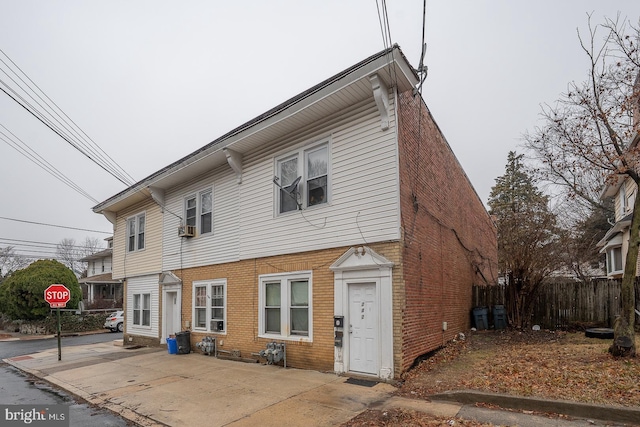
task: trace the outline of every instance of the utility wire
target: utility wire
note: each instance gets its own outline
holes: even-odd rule
[[[27,144],[19,138],[3,125],[0,122],[0,127],[4,129],[7,133],[0,130],[0,140],[4,141],[8,145],[22,155],[75,191],[97,204],[99,202],[86,191],[41,156]],[[7,135],[8,132],[11,136]]]
[[[34,94],[49,106],[50,109],[59,117],[66,122],[65,118],[69,120],[75,127],[74,131],[77,129],[99,152],[103,154],[102,158],[106,157],[112,164],[116,166],[131,183],[132,183],[136,180],[130,175],[112,158],[81,128],[41,89],[5,52],[0,49],[0,52],[10,61],[12,65],[20,71],[31,84],[33,84],[44,97],[55,106],[57,110],[53,109],[36,91],[30,88]],[[16,76],[22,81],[29,86],[18,74],[13,71]],[[63,119],[57,111],[59,111],[64,117]]]
[[[101,164],[95,160],[87,153],[79,149],[73,142],[45,120],[40,117],[20,102],[13,96],[0,86],[0,90],[6,94],[13,100],[23,107],[27,111],[40,121],[46,126],[68,143],[77,149],[89,159],[118,180],[125,185],[127,186],[131,185],[129,183],[120,177],[111,172],[107,167]],[[4,83],[1,79],[0,83]]]
[[[76,141],[75,148],[81,151],[87,150],[93,157],[99,158],[103,165],[107,166],[112,172],[124,179],[128,180],[125,176],[118,171],[111,163],[105,160],[103,156],[89,145],[82,141],[82,137],[79,132],[74,129],[64,117],[63,117],[37,92],[14,70],[0,57],[0,62],[6,66],[32,93],[46,105],[46,107],[33,97],[30,92],[26,89],[4,70],[0,70],[20,89],[42,109],[40,110],[36,109],[5,82],[1,82],[26,104],[30,106],[34,112],[54,127],[56,127],[61,133],[65,133],[59,127],[53,124],[51,120],[46,117],[45,112],[64,129],[68,132],[67,137]],[[26,79],[33,83],[38,90],[66,117],[68,117],[32,80],[1,50],[0,50],[15,67],[24,75]],[[71,119],[69,119],[82,133],[86,135]],[[104,151],[94,142],[95,146],[104,153]],[[56,115],[60,120],[55,117]]]
[[[83,231],[91,232],[96,233],[107,234],[111,235],[114,232],[109,232],[97,230],[88,229],[72,227],[52,224],[23,220],[11,218],[0,216],[0,219],[11,221],[19,222],[51,227],[67,229]]]
[[[60,243],[41,242],[37,241],[26,240],[6,238],[0,237],[0,244],[14,247],[15,246],[30,246],[44,248],[56,248]],[[77,245],[63,245],[67,248],[82,250],[87,249],[87,246]],[[94,248],[100,251],[108,248]]]
[[[28,101],[5,81],[0,80],[6,89],[0,88],[7,95],[73,147],[125,185],[130,186],[135,180],[128,174],[94,141],[50,98],[24,72],[1,48],[0,51],[11,64],[0,58],[0,62],[20,81],[15,80],[5,69],[0,69],[11,81],[18,88],[40,108]],[[31,87],[30,83],[38,89],[38,91]],[[15,71],[12,66],[21,73]]]

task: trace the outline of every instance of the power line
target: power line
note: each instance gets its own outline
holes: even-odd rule
[[[65,118],[69,120],[75,127],[90,143],[98,149],[100,153],[104,154],[103,159],[105,157],[123,173],[123,176],[127,177],[131,184],[136,180],[130,175],[111,157],[81,128],[47,95],[8,55],[0,49],[0,52],[10,61],[13,66],[19,70],[21,74],[38,89],[43,96],[55,106],[57,110],[61,112],[64,118],[59,115],[56,110],[51,107],[37,92],[30,88],[34,94],[49,106],[52,111],[66,123],[68,123]],[[29,86],[18,74],[13,71],[16,76],[22,81]]]
[[[72,227],[45,223],[30,221],[11,218],[0,216],[0,220],[1,219],[12,221],[32,224],[59,228],[75,230],[91,232],[96,233],[107,234],[111,235],[114,232],[109,232],[80,228]]]
[[[80,251],[87,251],[90,249],[95,249],[86,246],[74,245],[70,245],[59,243],[54,243],[40,242],[24,240],[12,239],[0,238],[0,245],[5,245],[5,247],[11,247],[17,250],[21,250],[23,251],[28,249],[19,249],[22,247],[36,248],[41,249],[57,251],[59,246],[61,246],[65,249],[75,250]],[[96,252],[102,251],[107,248],[95,248]]]
[[[3,125],[0,122],[0,127],[6,130],[11,136],[8,135],[0,130],[0,140],[4,141],[8,145],[22,155],[75,191],[97,204],[99,202],[77,184],[48,162],[27,144],[19,138]]]
[[[28,101],[6,82],[0,80],[7,90],[0,88],[4,93],[64,140],[108,173],[129,187],[135,180],[94,141],[36,84],[32,80],[1,48],[0,51],[12,65],[0,58],[0,61],[12,75],[0,67],[0,69],[13,83],[19,89],[39,107],[39,109]],[[19,82],[11,76],[15,75]],[[38,91],[31,87],[31,83]]]

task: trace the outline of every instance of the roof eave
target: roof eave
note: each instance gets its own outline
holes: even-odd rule
[[[118,210],[113,207],[122,207],[122,202],[132,198],[130,205],[142,198],[150,197],[148,188],[164,178],[197,162],[203,158],[220,152],[225,148],[231,148],[235,142],[247,135],[253,134],[293,115],[356,81],[365,78],[386,67],[393,67],[393,73],[400,90],[404,91],[416,86],[419,81],[419,77],[398,46],[379,52],[280,104],[184,157],[152,174],[126,189],[93,207],[95,213]]]

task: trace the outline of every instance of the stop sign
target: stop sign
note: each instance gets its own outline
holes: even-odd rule
[[[44,298],[47,303],[49,303],[51,308],[64,308],[66,304],[70,299],[70,292],[68,288],[61,284],[53,284],[45,289],[44,294]]]

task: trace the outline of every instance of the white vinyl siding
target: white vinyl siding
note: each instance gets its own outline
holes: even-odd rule
[[[148,276],[132,277],[127,279],[127,293],[126,297],[127,305],[127,310],[125,314],[127,325],[127,333],[134,335],[138,335],[157,338],[159,335],[159,325],[158,321],[159,315],[158,309],[159,305],[159,292],[158,275],[146,275]]]
[[[317,132],[294,139],[287,144],[273,142],[271,150],[245,154],[239,213],[241,217],[240,238],[240,258],[244,259],[358,244],[397,240],[400,236],[398,165],[395,120],[392,104],[390,129],[384,132],[380,128],[380,117],[373,100],[355,107],[352,111],[343,113],[342,120],[325,127],[319,126]],[[329,203],[300,212],[290,212],[285,215],[274,215],[277,209],[273,179],[275,172],[276,159],[283,158],[297,150],[302,150],[324,140],[329,140],[330,190]]]
[[[155,202],[149,200],[138,204],[118,213],[114,233],[114,243],[112,273],[114,279],[122,279],[133,276],[139,276],[152,273],[160,273],[162,269],[162,214],[160,208]],[[130,252],[126,249],[128,244],[127,227],[127,219],[142,212],[145,212],[144,241],[144,250]]]
[[[163,228],[163,270],[168,271],[176,269],[238,261],[239,226],[238,199],[239,186],[237,183],[235,173],[225,164],[206,174],[166,191],[165,200],[166,212],[184,212],[185,201],[187,197],[200,197],[206,193],[207,189],[213,188],[212,194],[210,218],[212,226],[212,232],[192,238],[178,238],[178,229],[181,220],[175,215],[165,214]],[[196,223],[206,222],[206,204],[201,203],[196,212]]]

